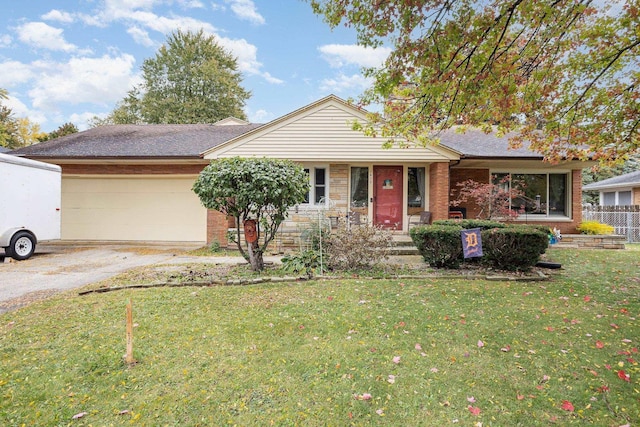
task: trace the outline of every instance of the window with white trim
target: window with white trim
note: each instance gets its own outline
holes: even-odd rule
[[[621,190],[617,191],[601,192],[601,205],[606,206],[623,206],[632,204],[632,194],[631,190]]]
[[[516,189],[521,191],[522,195],[512,199],[510,208],[520,213],[522,217],[530,215],[554,217],[559,216],[569,217],[569,208],[570,204],[569,185],[569,175],[566,173],[517,173],[501,172],[492,174],[494,183],[502,183],[499,185],[508,185],[510,189]]]
[[[310,189],[306,196],[304,203],[311,204],[322,204],[326,203],[326,197],[328,197],[328,168],[324,167],[314,167],[312,168],[305,168],[304,171],[309,175],[310,185]]]

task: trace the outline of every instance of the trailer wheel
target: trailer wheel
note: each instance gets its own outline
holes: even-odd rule
[[[23,231],[17,233],[12,237],[10,246],[7,248],[7,252],[13,259],[18,260],[23,260],[27,259],[32,256],[35,251],[35,239],[30,233]]]

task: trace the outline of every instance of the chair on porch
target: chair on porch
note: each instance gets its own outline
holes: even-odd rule
[[[356,211],[350,211],[348,214],[348,224],[349,228],[352,226],[360,226],[362,223],[361,213]]]
[[[432,216],[430,211],[422,211],[417,215],[411,215],[409,218],[409,228],[411,228],[411,226],[422,225],[427,225],[431,224],[431,218]],[[413,217],[417,217],[415,221],[414,222]]]

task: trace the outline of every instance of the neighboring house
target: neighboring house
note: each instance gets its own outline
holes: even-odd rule
[[[457,183],[470,179],[488,183],[492,175],[508,174],[527,183],[525,212],[518,221],[555,226],[565,233],[574,232],[581,219],[581,171],[587,164],[575,162],[553,165],[542,162],[542,157],[526,149],[508,150],[508,139],[474,130],[465,133],[445,132],[437,146],[383,149],[381,138],[371,138],[352,130],[353,119],[365,121],[367,113],[332,95],[263,125],[251,124],[234,119],[227,119],[212,125],[121,125],[99,127],[17,150],[13,154],[61,165],[63,173],[62,198],[62,238],[66,240],[119,240],[225,242],[229,223],[222,214],[204,209],[191,189],[199,171],[212,160],[225,157],[246,156],[284,158],[299,162],[309,173],[311,188],[307,202],[293,209],[283,228],[293,230],[320,210],[330,216],[343,217],[355,211],[368,223],[407,233],[410,219],[422,211],[430,211],[434,220],[448,218],[452,196]],[[456,207],[472,218],[478,213],[474,205]]]
[[[599,191],[599,206],[617,206],[640,205],[640,171],[636,171],[629,173],[614,177],[590,184],[583,187],[583,191]]]
[[[7,148],[0,146],[0,153],[5,153],[9,151]]]

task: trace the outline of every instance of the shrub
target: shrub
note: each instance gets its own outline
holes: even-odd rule
[[[537,263],[548,246],[548,234],[536,227],[520,226],[512,226],[503,228],[496,228],[482,232],[483,254],[482,263],[494,268],[504,270],[528,270]]]
[[[433,222],[434,225],[442,225],[457,226],[463,229],[471,229],[478,228],[482,229],[503,228],[507,226],[505,223],[496,221],[489,220],[475,219],[464,219],[460,220],[438,220]]]
[[[433,225],[412,228],[410,232],[411,237],[424,259],[430,266],[438,268],[458,268],[464,259],[460,233],[462,229],[482,228],[483,257],[480,259],[483,264],[497,269],[508,270],[525,270],[536,264],[548,246],[548,234],[539,227],[523,225],[507,225],[489,221],[467,220],[454,222],[446,221],[436,221]]]
[[[376,265],[388,258],[389,251],[392,243],[392,234],[387,230],[377,227],[366,225],[360,225],[351,227],[341,226],[330,235],[324,243],[324,246],[328,267],[335,270],[356,270]]]
[[[415,227],[410,230],[410,235],[415,245],[418,249],[423,258],[430,266],[440,268],[458,268],[462,259],[461,225],[456,224],[436,224],[428,226],[423,226]]]
[[[319,266],[320,252],[310,249],[286,255],[282,259],[282,269],[288,272],[298,274],[303,274],[310,278]]]
[[[603,235],[614,234],[615,230],[614,227],[607,224],[605,224],[592,220],[588,221],[583,221],[577,228],[582,234],[593,235]]]

